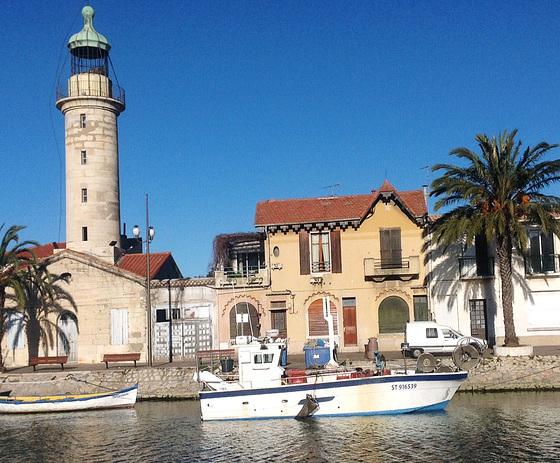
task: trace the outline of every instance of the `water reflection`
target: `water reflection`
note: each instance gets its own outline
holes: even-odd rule
[[[427,414],[304,420],[273,420],[199,423],[199,402],[145,402],[137,404],[135,409],[48,415],[0,416],[0,460],[15,462],[87,461],[102,462],[262,462],[425,462],[484,461],[488,462],[553,461],[560,455],[559,433],[557,429],[560,409],[560,393],[457,394],[446,411]]]

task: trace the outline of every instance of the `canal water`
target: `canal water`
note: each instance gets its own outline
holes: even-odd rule
[[[545,462],[560,461],[560,392],[520,392],[487,394],[457,394],[444,412],[388,416],[309,419],[301,422],[293,419],[225,422],[200,422],[198,401],[139,402],[134,409],[60,414],[17,416],[0,416],[0,462],[213,462],[428,462]]]

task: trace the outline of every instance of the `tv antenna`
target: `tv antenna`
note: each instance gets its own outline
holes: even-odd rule
[[[325,189],[330,188],[331,190],[331,196],[335,196],[334,192],[336,188],[338,188],[342,185],[339,183],[338,183],[324,187],[323,188]]]

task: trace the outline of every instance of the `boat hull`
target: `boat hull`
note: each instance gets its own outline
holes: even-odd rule
[[[136,401],[138,388],[138,383],[134,386],[120,391],[94,394],[83,394],[56,396],[28,397],[18,397],[0,398],[0,414],[21,413],[38,413],[61,412],[89,410],[100,409],[133,407]]]
[[[467,378],[467,372],[453,372],[451,373],[440,373],[376,376],[372,377],[325,380],[309,375],[304,384],[289,384],[276,387],[217,391],[200,391],[202,417],[203,421],[220,420],[282,418],[293,418],[297,416],[304,404],[308,394],[317,400],[319,407],[312,415],[315,417],[358,415],[394,414],[424,411],[442,410],[446,407],[458,388]]]

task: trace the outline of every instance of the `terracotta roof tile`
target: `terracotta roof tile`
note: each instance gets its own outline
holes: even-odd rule
[[[371,207],[378,199],[382,193],[394,192],[408,209],[413,216],[423,216],[427,214],[427,208],[423,190],[416,190],[399,192],[386,180],[378,191],[373,190],[371,194],[347,196],[337,196],[314,198],[277,200],[273,199],[257,203],[255,218],[255,226],[298,224],[324,222],[355,220],[363,219]]]
[[[27,251],[33,252],[39,260],[52,256],[54,254],[54,250],[59,249],[66,249],[66,243],[62,242],[57,243],[53,242],[37,247],[28,248],[22,252],[22,255],[26,255],[30,257],[30,254],[27,253]]]
[[[147,254],[143,253],[141,254],[127,254],[122,257],[118,264],[119,268],[130,272],[145,278],[147,277]],[[171,252],[165,252],[161,253],[150,253],[150,274],[152,278],[155,277],[164,264],[171,256]]]
[[[397,194],[403,201],[415,216],[423,216],[428,213],[427,208],[426,201],[423,190],[412,190],[410,191],[397,192]]]
[[[396,192],[397,190],[389,183],[387,179],[386,178],[382,186],[380,187],[379,192],[387,192],[392,191]]]
[[[359,219],[365,214],[375,198],[370,194],[366,195],[338,196],[315,198],[277,200],[272,199],[257,203],[255,226],[282,224],[310,223],[343,220]]]

